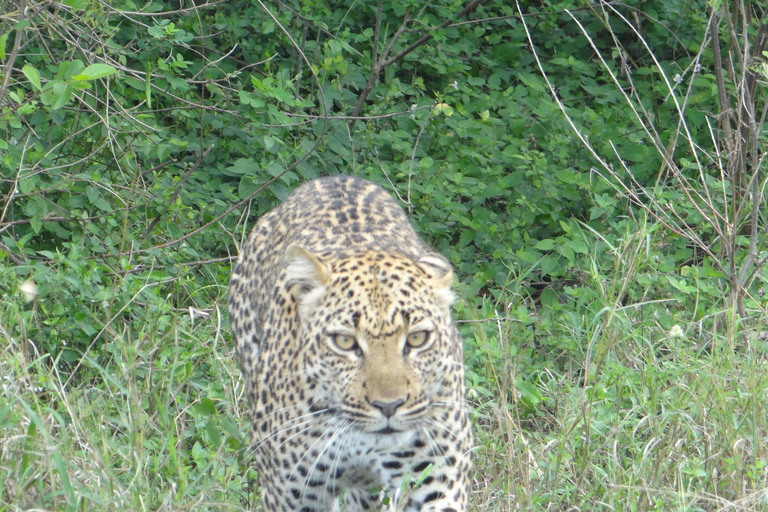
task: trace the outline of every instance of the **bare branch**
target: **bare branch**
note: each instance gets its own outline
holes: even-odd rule
[[[381,64],[381,60],[386,58],[393,45],[404,31],[409,19],[408,11],[404,14],[403,21],[391,40],[387,48],[382,53],[381,59],[378,55],[378,48],[380,33],[381,19],[382,1],[378,0],[377,11],[374,27],[374,37],[371,52],[371,67],[368,79],[364,88],[361,92],[355,107],[350,117],[352,118],[348,126],[349,131],[351,132],[368,96],[375,84],[382,69]]]
[[[4,68],[2,86],[0,89],[0,105],[2,105],[13,69],[14,64],[20,50],[23,31],[24,29],[16,28],[15,32],[14,46],[9,56]],[[19,23],[25,19],[26,9],[26,0],[20,0],[19,13]]]

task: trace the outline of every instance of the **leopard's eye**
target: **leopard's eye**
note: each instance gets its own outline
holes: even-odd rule
[[[355,337],[351,335],[336,333],[331,336],[334,343],[338,348],[345,351],[349,351],[353,350],[357,348],[357,342]]]
[[[407,345],[411,348],[418,348],[426,344],[429,339],[430,331],[422,330],[418,331],[415,331],[408,334],[406,340]]]

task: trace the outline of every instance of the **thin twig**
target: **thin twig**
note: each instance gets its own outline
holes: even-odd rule
[[[348,125],[348,130],[351,132],[356,122],[356,118],[360,113],[367,98],[374,86],[382,69],[381,64],[381,60],[385,58],[385,55],[403,32],[409,20],[409,14],[407,9],[405,13],[401,25],[395,33],[390,41],[389,45],[380,58],[378,54],[378,49],[380,34],[381,22],[382,0],[378,1],[374,27],[374,35],[371,50],[371,66],[368,78],[364,87],[359,96],[355,107],[351,115],[351,120]]]
[[[429,114],[420,128],[419,132],[414,142],[413,149],[410,161],[407,185],[407,205],[409,214],[413,214],[413,205],[411,199],[411,188],[413,169],[415,159],[415,155],[422,135],[434,112],[434,107],[429,113]]]
[[[673,232],[694,242],[711,257],[717,268],[727,274],[726,270],[719,262],[709,247],[694,234],[684,229],[676,228],[670,224],[668,214],[663,216],[647,205],[637,194],[634,189],[627,186],[620,178],[613,169],[597,152],[577,127],[567,112],[541,63],[518,1],[517,8],[532,52],[541,74],[548,86],[553,98],[576,135],[595,160],[599,162],[603,169],[616,178],[617,185],[631,202],[645,211],[653,218]],[[573,20],[577,23],[603,65],[615,83],[620,83],[604,60],[586,31],[576,19],[571,15]],[[648,127],[641,122],[642,127],[662,157],[668,159],[666,151],[652,131],[653,127]],[[625,99],[637,118],[642,120],[633,103],[622,89]],[[633,182],[633,186],[637,186],[631,173],[628,171],[629,179]],[[594,171],[604,179],[611,184],[611,180],[606,179],[599,171]],[[668,164],[671,168],[675,164],[670,161]],[[618,159],[624,165],[620,158]]]
[[[4,68],[2,86],[0,89],[0,105],[2,105],[5,97],[13,67],[21,47],[21,41],[23,33],[23,29],[17,27],[15,31],[14,47],[9,56]],[[17,25],[25,19],[26,11],[26,0],[21,0],[19,7],[19,18]]]

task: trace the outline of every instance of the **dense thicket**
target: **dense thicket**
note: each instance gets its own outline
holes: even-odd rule
[[[236,1],[201,4],[67,1],[58,5],[11,1],[3,18],[0,56],[4,65],[0,127],[3,205],[2,238],[5,282],[33,277],[39,286],[40,328],[49,351],[68,339],[74,348],[87,346],[107,319],[139,307],[206,307],[221,292],[244,228],[302,181],[332,172],[369,176],[397,193],[423,235],[456,265],[467,296],[486,295],[499,300],[510,281],[537,283],[529,293],[545,288],[544,304],[555,308],[581,279],[572,268],[584,256],[602,258],[616,238],[632,231],[633,197],[614,183],[633,175],[637,191],[681,212],[674,225],[696,231],[715,259],[726,255],[706,217],[670,173],[670,160],[694,182],[686,185],[700,192],[702,177],[714,191],[729,178],[722,170],[723,146],[711,26],[719,27],[721,53],[750,50],[731,37],[746,20],[752,49],[764,46],[760,12],[750,3],[745,14],[713,11],[707,2],[634,2],[604,5],[566,1],[515,5],[505,1],[337,3]],[[702,248],[673,232],[659,249],[660,273],[685,265],[728,271],[702,258]],[[740,86],[738,61],[735,70],[719,64],[728,95]],[[574,133],[579,130],[617,175],[610,177]],[[538,57],[574,127],[568,124],[535,62]],[[736,227],[749,224],[748,207],[725,215]],[[755,53],[741,68],[759,73],[763,56]],[[729,190],[714,199],[724,210],[734,198]],[[585,232],[595,230],[606,243],[585,243]],[[645,131],[656,130],[664,156]],[[761,99],[765,92],[757,79],[751,92]],[[629,104],[645,113],[635,118]]]

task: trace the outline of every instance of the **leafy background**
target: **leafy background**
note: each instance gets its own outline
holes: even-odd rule
[[[469,392],[478,443],[472,507],[496,510],[765,510],[768,506],[766,407],[765,199],[766,9],[760,2],[668,1],[608,3],[566,0],[541,2],[471,1],[315,2],[311,0],[202,2],[66,0],[62,2],[9,1],[0,6],[0,192],[1,375],[0,410],[0,509],[103,510],[239,510],[258,506],[258,480],[249,468],[241,382],[229,341],[225,288],[239,247],[252,223],[304,181],[328,174],[354,174],[379,182],[401,201],[421,236],[455,264],[462,299],[456,311],[465,341]]]

